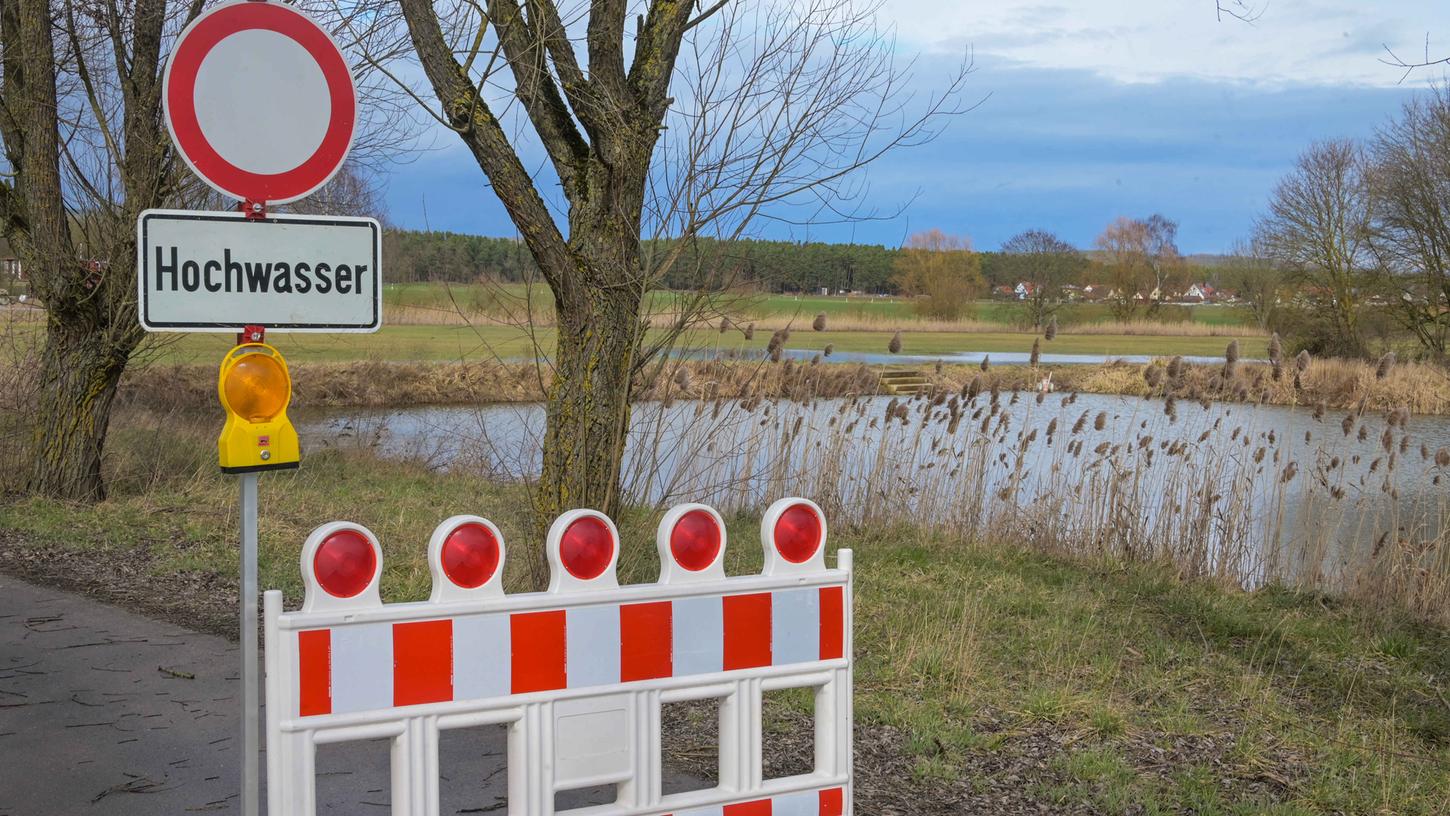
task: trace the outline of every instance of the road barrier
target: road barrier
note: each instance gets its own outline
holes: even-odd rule
[[[838,550],[835,570],[825,566],[826,522],[819,506],[801,498],[774,502],[761,520],[764,567],[760,576],[725,576],[726,533],[721,516],[705,504],[685,504],[668,511],[656,534],[662,569],[656,584],[618,586],[619,533],[610,518],[591,510],[573,510],[556,519],[545,542],[552,578],[547,592],[505,595],[501,584],[507,550],[496,526],[477,516],[452,516],[436,528],[428,545],[433,591],[427,602],[383,604],[378,590],[383,554],[374,534],[351,522],[331,522],[315,529],[301,550],[305,595],[301,610],[284,613],[279,590],[264,594],[268,811],[271,816],[311,816],[316,813],[316,745],[384,738],[391,739],[392,812],[397,816],[439,816],[439,732],[488,725],[508,726],[508,815],[553,815],[558,792],[613,785],[616,802],[566,812],[603,816],[846,816],[852,812],[852,551]],[[667,703],[719,700],[719,783],[715,788],[662,795],[661,707]],[[815,707],[813,772],[784,778],[763,778],[762,695],[791,687],[813,689]]]

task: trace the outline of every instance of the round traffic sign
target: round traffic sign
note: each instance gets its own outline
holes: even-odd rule
[[[280,204],[306,197],[327,182],[338,171],[351,146],[358,116],[354,82],[343,54],[328,33],[303,12],[281,3],[240,0],[212,8],[184,28],[168,61],[164,78],[163,104],[167,126],[178,152],[197,175],[218,191],[235,199]]]

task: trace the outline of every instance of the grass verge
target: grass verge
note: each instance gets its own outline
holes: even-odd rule
[[[865,813],[1443,813],[1450,787],[1450,632],[1323,597],[1269,589],[1248,595],[1208,583],[1183,582],[1162,567],[1078,562],[899,529],[836,532],[832,543],[857,552],[858,811]],[[215,473],[210,457],[211,428],[172,420],[161,426],[130,422],[118,427],[109,463],[113,498],[91,508],[17,497],[0,504],[0,569],[79,588],[223,633],[234,628],[236,483]],[[513,546],[507,585],[519,592],[530,582],[521,556],[531,551],[519,488],[430,471],[415,463],[379,460],[362,451],[333,450],[311,456],[300,471],[262,478],[261,581],[299,602],[298,551],[308,529],[329,519],[350,518],[377,531],[386,553],[382,592],[387,601],[417,600],[429,593],[424,547],[432,526],[454,512],[476,512],[496,520]],[[651,580],[655,569],[650,512],[635,510],[619,521],[626,544],[622,581]],[[730,574],[759,569],[753,517],[731,518]]]

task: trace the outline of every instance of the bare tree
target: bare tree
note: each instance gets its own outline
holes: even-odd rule
[[[1005,241],[1001,249],[1007,258],[1014,277],[1029,284],[1031,288],[1026,300],[1028,314],[1034,329],[1041,329],[1062,303],[1062,288],[1080,273],[1084,265],[1082,256],[1076,249],[1050,232],[1036,229],[1022,232]]]
[[[104,496],[101,457],[117,383],[142,334],[136,315],[135,272],[135,221],[141,210],[163,204],[176,181],[169,141],[162,126],[160,96],[163,43],[199,12],[203,1],[138,0],[125,4],[94,2],[53,4],[43,0],[0,0],[0,131],[9,178],[0,183],[0,227],[24,266],[33,292],[48,312],[36,390],[34,445],[27,485],[30,490],[70,500],[94,500]]]
[[[1185,265],[1175,242],[1179,223],[1156,213],[1143,220],[1145,240],[1146,262],[1153,275],[1153,289],[1149,297],[1150,312],[1155,310],[1170,293],[1170,287],[1179,282]]]
[[[1105,228],[1095,241],[1095,246],[1105,254],[1112,287],[1109,297],[1109,304],[1116,320],[1127,320],[1133,317],[1139,304],[1147,297],[1144,290],[1152,271],[1147,262],[1148,250],[1148,237],[1146,224],[1140,220],[1118,217]]]
[[[1245,303],[1261,329],[1267,329],[1271,327],[1278,312],[1284,282],[1282,270],[1264,258],[1263,252],[1249,243],[1240,241],[1232,249],[1220,273],[1222,284],[1236,290],[1240,299]]]
[[[1360,326],[1361,305],[1366,292],[1367,270],[1372,261],[1370,247],[1372,209],[1361,150],[1352,140],[1317,142],[1300,156],[1293,171],[1278,183],[1272,195],[1268,212],[1256,224],[1256,242],[1268,257],[1307,287],[1300,295],[1326,310],[1332,331],[1333,351],[1351,355],[1363,355],[1365,348]]]
[[[958,319],[970,301],[981,293],[985,286],[979,259],[966,238],[946,234],[937,228],[912,235],[897,257],[893,282],[905,295],[917,297],[916,309],[929,317],[947,320]]]
[[[1268,4],[1267,0],[1261,4],[1252,4],[1244,0],[1216,0],[1216,14],[1220,21],[1229,18],[1251,23],[1257,21],[1262,15],[1266,9]]]
[[[1444,84],[1430,90],[1428,95],[1407,101],[1400,116],[1381,129],[1370,147],[1371,165],[1368,178],[1374,201],[1374,248],[1390,310],[1431,356],[1444,359],[1450,330],[1450,97]]]
[[[613,512],[619,505],[619,476],[635,376],[691,324],[686,307],[656,343],[647,338],[643,297],[700,235],[740,236],[760,217],[814,221],[858,217],[859,171],[892,149],[929,139],[939,118],[953,113],[965,70],[911,114],[902,87],[907,74],[892,59],[892,43],[875,27],[873,11],[844,0],[794,4],[689,3],[651,0],[630,26],[624,0],[561,4],[544,0],[435,3],[428,0],[400,0],[408,41],[427,78],[433,102],[416,90],[417,99],[468,147],[513,221],[554,297],[557,334],[535,514],[543,522],[567,507],[590,506]],[[380,38],[369,47],[369,61],[407,85],[403,70],[390,71],[385,55],[395,48]],[[641,234],[667,235],[658,254],[644,257]],[[534,144],[545,158],[540,168],[527,163]],[[387,15],[387,3],[369,20]]]

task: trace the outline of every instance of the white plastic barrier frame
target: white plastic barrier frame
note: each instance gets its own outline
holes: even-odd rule
[[[701,504],[680,505],[667,513],[656,534],[662,571],[657,584],[619,586],[615,574],[620,542],[613,521],[592,510],[570,511],[552,525],[547,544],[552,577],[548,592],[507,595],[501,590],[505,545],[498,528],[478,516],[454,516],[437,527],[428,546],[435,589],[427,602],[383,604],[377,591],[383,553],[371,531],[349,522],[326,523],[311,533],[301,553],[306,595],[301,611],[284,612],[279,590],[264,595],[268,794],[269,816],[313,816],[316,812],[316,745],[390,738],[393,815],[439,816],[439,732],[448,729],[508,725],[508,815],[553,815],[556,792],[613,784],[616,803],[564,811],[579,816],[847,816],[852,813],[852,552],[839,549],[834,570],[825,565],[825,514],[811,501],[790,497],[772,504],[761,521],[764,568],[759,576],[727,577],[723,571],[726,531],[718,512]],[[720,699],[719,786],[662,796],[661,707],[669,702]],[[800,776],[763,780],[761,707],[764,691],[815,688],[814,771]]]

